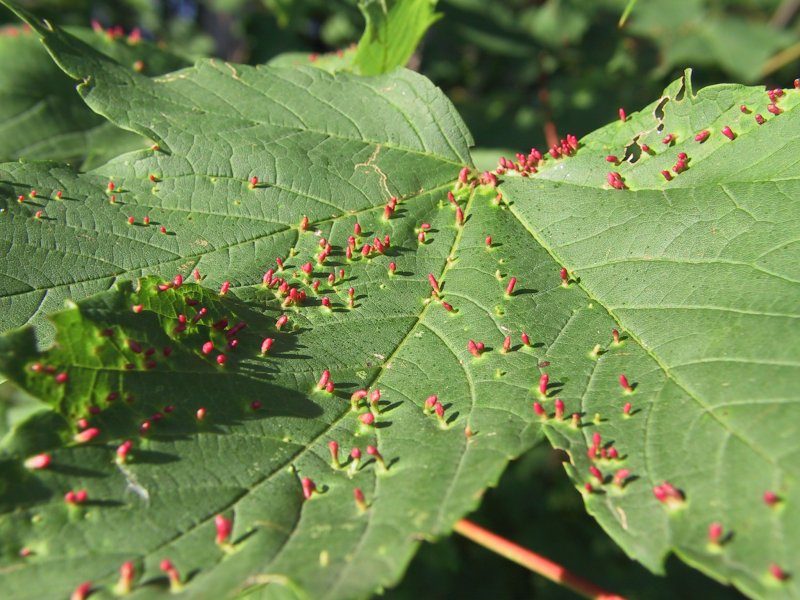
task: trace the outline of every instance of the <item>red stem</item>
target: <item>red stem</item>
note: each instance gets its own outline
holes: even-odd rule
[[[572,573],[565,568],[533,552],[476,525],[468,520],[460,520],[453,526],[456,532],[476,543],[553,581],[587,598],[595,600],[626,600],[621,596],[610,593]]]

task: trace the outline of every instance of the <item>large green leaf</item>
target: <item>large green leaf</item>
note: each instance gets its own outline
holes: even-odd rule
[[[498,478],[508,460],[533,445],[541,433],[527,401],[527,381],[539,361],[533,347],[472,359],[467,346],[472,337],[498,349],[503,326],[518,339],[521,321],[536,305],[532,289],[546,289],[553,273],[532,276],[507,300],[495,269],[520,270],[539,251],[531,239],[528,255],[506,256],[484,244],[486,220],[509,215],[494,204],[495,190],[456,189],[467,223],[461,228],[446,195],[468,157],[469,136],[444,97],[425,79],[408,71],[367,79],[315,69],[251,68],[208,62],[154,81],[128,72],[65,35],[32,21],[66,71],[87,81],[79,90],[95,110],[158,141],[161,150],[126,155],[86,175],[42,164],[3,165],[4,315],[4,326],[34,321],[68,297],[80,298],[147,271],[171,276],[201,269],[205,291],[190,285],[158,294],[149,278],[138,293],[126,285],[55,315],[56,344],[42,354],[30,328],[15,332],[3,341],[2,372],[55,409],[21,424],[5,439],[4,594],[22,598],[65,593],[84,579],[109,587],[121,562],[135,559],[148,593],[164,590],[157,563],[169,557],[189,581],[186,594],[213,598],[268,582],[267,595],[285,587],[313,597],[358,597],[397,580],[420,540],[449,531],[454,521],[475,506],[484,488]],[[343,453],[375,443],[390,467],[386,472],[369,461],[355,474],[329,467],[327,443],[338,440]],[[200,351],[208,337],[218,346],[224,335],[207,327],[224,315],[233,323],[242,317],[248,324],[224,368]],[[282,299],[260,281],[277,256],[285,260],[284,278],[310,296],[303,307],[281,308]],[[377,428],[363,427],[350,408],[349,395],[360,388],[383,391]],[[195,315],[183,305],[189,295],[209,310],[208,320],[174,339],[177,314]],[[221,513],[234,519],[235,552],[226,555],[214,543],[214,517]],[[73,444],[75,418],[81,414],[102,431],[90,444]],[[50,449],[54,467],[31,474],[20,466],[26,456]],[[117,444],[134,437],[133,460],[121,469],[112,460]],[[440,395],[447,426],[421,409],[430,394]],[[390,248],[363,259],[360,246],[389,234]],[[65,492],[88,489],[87,510],[64,505]],[[325,493],[303,502],[300,480],[310,476]],[[298,267],[309,260],[322,283],[317,295]],[[313,391],[325,368],[330,369],[337,394]],[[432,296],[428,274],[440,281],[453,312]],[[371,507],[362,515],[353,502],[353,486],[361,486]],[[356,222],[362,229],[352,262],[344,254]],[[316,263],[321,236],[335,246],[323,266]],[[216,302],[212,293],[225,279],[232,282],[230,296]],[[139,439],[139,427],[158,410],[165,416]],[[282,311],[291,319],[280,336],[273,325]],[[392,195],[400,201],[390,220],[383,213]],[[196,425],[194,415],[198,407],[207,408],[206,424]],[[278,339],[265,357],[260,354],[263,338]],[[424,244],[417,241],[423,222],[429,224]],[[349,288],[354,287],[354,307],[348,308]]]
[[[800,572],[794,541],[800,534],[797,456],[800,403],[796,384],[800,379],[800,284],[799,258],[800,198],[798,91],[787,91],[776,103],[782,114],[774,115],[766,110],[772,102],[763,89],[726,85],[709,87],[694,95],[688,75],[668,88],[662,98],[624,122],[614,123],[585,138],[575,157],[551,162],[534,179],[509,178],[501,187],[518,219],[553,258],[571,272],[590,309],[576,313],[551,351],[551,377],[567,382],[560,394],[567,406],[584,414],[584,427],[549,421],[545,431],[553,443],[571,453],[569,473],[584,492],[587,508],[628,553],[656,571],[670,550],[709,574],[758,597],[798,595],[798,578],[781,581],[770,572],[776,566],[788,573]],[[654,496],[654,487],[668,481],[682,492],[684,501],[662,504]],[[589,458],[596,434],[617,449],[622,459]],[[608,171],[620,172],[627,189],[612,189],[606,181]],[[595,342],[602,348],[589,374],[581,371]],[[722,524],[722,543],[708,543],[711,523]],[[681,151],[687,154],[687,169],[676,176],[672,170]],[[620,468],[631,473],[623,488],[611,482]],[[617,380],[623,373],[636,388],[629,395]],[[612,326],[623,332],[620,344],[611,343]],[[614,167],[605,160],[608,155],[629,159]],[[600,486],[589,467],[599,468],[606,482]],[[764,501],[764,492],[773,492],[780,500],[774,505]],[[629,416],[622,414],[626,401],[633,405]],[[660,171],[671,171],[673,179],[667,182]],[[669,133],[676,138],[673,144],[662,143]],[[757,123],[756,114],[768,117],[762,126]]]
[[[0,32],[0,161],[22,158],[40,160],[62,160],[86,166],[98,165],[119,154],[149,145],[141,136],[119,129],[91,111],[74,91],[74,82],[58,68],[29,28],[7,28]],[[161,74],[185,66],[185,61],[149,42],[81,29],[70,29],[71,33],[117,61],[122,65],[149,75]]]

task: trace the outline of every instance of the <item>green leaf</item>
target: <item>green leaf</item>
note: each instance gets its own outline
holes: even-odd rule
[[[559,394],[570,411],[581,411],[581,428],[550,420],[545,431],[554,445],[570,452],[569,474],[582,491],[588,509],[631,556],[658,572],[669,551],[721,581],[729,581],[753,597],[783,597],[798,594],[798,578],[780,581],[769,572],[773,564],[792,574],[800,569],[791,541],[800,527],[797,455],[800,406],[796,383],[800,377],[798,237],[800,230],[800,176],[795,158],[800,148],[799,92],[788,90],[776,103],[783,112],[775,117],[766,110],[771,101],[763,89],[729,85],[711,86],[694,95],[688,75],[668,88],[661,99],[623,122],[613,123],[583,139],[575,157],[547,162],[531,180],[511,176],[501,186],[514,214],[556,262],[572,273],[571,288],[585,295],[588,311],[576,312],[548,353],[552,356],[551,379],[565,383]],[[660,503],[653,488],[667,481],[681,491],[684,501]],[[621,459],[589,458],[599,433],[601,448],[616,447]],[[671,170],[681,151],[687,154],[687,169],[667,182],[660,171]],[[620,172],[627,189],[614,190],[605,181],[608,171]],[[709,543],[709,526],[719,522],[723,531],[721,544]],[[593,344],[599,344],[590,374],[576,370],[589,359]],[[624,487],[612,482],[620,468],[630,471]],[[623,373],[635,389],[626,394],[617,379]],[[781,499],[772,507],[762,499],[768,490]],[[605,155],[629,158],[616,166],[608,164]],[[623,333],[619,344],[611,343],[612,326]],[[601,484],[589,470],[598,467],[605,483]],[[673,145],[661,143],[668,133],[676,136]],[[695,141],[696,134],[709,131],[706,141]],[[630,416],[623,415],[625,402],[631,402]],[[756,113],[769,118],[758,126]],[[730,126],[733,141],[721,133]]]
[[[128,151],[146,147],[146,141],[139,136],[115,127],[88,109],[74,90],[74,82],[59,69],[30,30],[26,28],[8,28],[0,36],[0,99],[0,161],[15,160],[19,158],[73,162],[88,167],[101,164],[111,158]],[[132,38],[120,38],[75,27],[71,33],[131,69],[138,68],[144,73],[153,75],[170,71],[185,65],[185,61],[150,43]]]
[[[378,75],[406,65],[426,32],[442,15],[434,12],[437,0],[361,0],[359,6],[366,20],[366,29],[359,42],[353,64],[362,75]]]
[[[158,562],[169,557],[188,581],[186,594],[216,597],[266,583],[315,597],[354,598],[396,582],[420,541],[449,531],[453,522],[474,508],[486,486],[496,481],[508,461],[542,437],[527,400],[527,380],[540,359],[532,346],[507,357],[496,351],[473,359],[467,345],[472,337],[499,349],[506,327],[518,337],[520,321],[536,306],[530,288],[506,307],[496,269],[520,270],[538,251],[531,239],[524,255],[505,257],[485,245],[484,221],[498,213],[493,191],[454,186],[461,209],[473,216],[460,228],[446,194],[469,159],[469,135],[450,105],[432,84],[409,70],[367,79],[310,68],[251,68],[208,61],[154,81],[129,72],[58,31],[49,31],[31,19],[64,69],[84,82],[79,91],[95,110],[158,141],[161,150],[126,155],[86,174],[42,164],[4,165],[0,234],[4,242],[4,313],[19,322],[36,321],[67,297],[80,298],[147,271],[170,277],[200,268],[205,288],[187,284],[157,294],[152,278],[84,300],[53,317],[56,344],[40,351],[54,335],[26,328],[4,337],[1,371],[54,409],[49,426],[20,423],[5,441],[5,513],[0,520],[4,542],[2,592],[16,598],[64,595],[84,579],[108,589],[123,561],[134,560],[149,593],[165,590]],[[343,461],[352,447],[377,446],[389,466],[386,472],[366,455],[356,473],[330,467],[328,441],[339,441]],[[309,295],[303,306],[283,307],[279,292],[260,283],[277,256],[286,262],[279,276]],[[382,390],[376,428],[364,427],[350,407],[350,395],[359,389]],[[228,338],[207,326],[223,316],[248,322],[235,351],[222,350]],[[228,554],[213,543],[216,514],[234,518],[234,552]],[[86,445],[73,442],[77,416],[100,428],[101,436]],[[54,467],[31,473],[22,461],[44,450],[52,454]],[[440,395],[446,426],[422,409],[430,394]],[[113,452],[126,439],[134,439],[131,463],[117,466]],[[363,259],[361,246],[389,235],[389,248]],[[90,502],[78,507],[65,505],[64,493],[86,488]],[[324,493],[304,502],[300,480],[310,476]],[[453,312],[431,294],[428,273],[441,282]],[[326,367],[337,387],[333,395],[314,390]],[[352,262],[344,253],[356,223],[362,227]],[[362,488],[370,508],[363,515],[352,500],[354,486]],[[331,256],[318,265],[321,237],[333,244]],[[178,314],[188,315],[191,330],[177,335]],[[233,284],[225,299],[213,293],[225,279]],[[384,219],[385,204],[397,196],[396,214]],[[260,352],[265,336],[278,340],[265,357]],[[285,312],[290,322],[276,333],[276,317]],[[199,325],[192,318],[200,305],[209,310]],[[424,244],[417,241],[423,222],[429,224]],[[149,418],[152,430],[139,437],[139,428]],[[202,424],[194,416],[200,406],[208,411]],[[312,279],[298,269],[310,260]],[[227,354],[224,368],[215,363],[218,352]],[[509,361],[519,366],[514,375],[504,373]],[[206,340],[218,350],[202,354]]]

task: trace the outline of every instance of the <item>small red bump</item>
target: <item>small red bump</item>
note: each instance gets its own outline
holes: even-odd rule
[[[127,456],[130,451],[132,447],[132,442],[129,440],[127,440],[118,446],[116,450],[117,462],[121,463],[125,463],[127,459]]]
[[[206,409],[201,407],[196,412],[196,419],[199,421],[205,420],[204,419],[206,415]]]
[[[284,315],[281,315],[276,321],[276,327],[279,331],[288,321],[288,316]]]
[[[127,219],[127,223],[132,226],[135,222],[135,218],[133,216],[129,216]]]
[[[616,329],[612,329],[612,335],[613,343],[615,344],[619,344],[620,342],[620,334],[618,330]]]
[[[507,286],[506,290],[506,294],[508,295],[512,295],[515,286],[517,281],[516,277],[511,277]]]
[[[317,385],[317,389],[324,389],[327,384],[330,380],[330,370],[324,370],[321,376]]]
[[[623,374],[622,373],[619,377],[619,382],[624,391],[628,393],[634,392],[632,387],[629,383],[627,377]]]
[[[710,131],[706,130],[704,130],[696,134],[694,138],[696,142],[703,143],[710,135]]]
[[[430,395],[425,401],[423,407],[423,412],[428,415],[433,408],[438,404],[438,395]]]
[[[339,454],[339,444],[334,439],[328,442],[329,449],[331,456],[331,461],[335,468],[341,467],[338,452]]]
[[[563,417],[565,409],[565,404],[560,398],[555,400],[555,418],[561,420]]]
[[[771,113],[775,115],[779,115],[784,111],[775,104],[773,103],[768,105],[767,110]]]
[[[35,218],[40,219],[41,219],[43,215],[43,211],[39,210],[34,214]]]
[[[708,530],[708,539],[709,543],[715,545],[719,545],[722,535],[723,531],[721,523],[714,522],[709,525]]]
[[[781,581],[788,579],[789,575],[778,565],[776,563],[772,563],[769,567],[769,572],[776,580]]]
[[[173,592],[177,592],[181,590],[182,586],[178,572],[174,565],[168,560],[166,559],[161,561],[160,565],[160,569],[167,574],[170,582],[170,590]]]
[[[109,181],[107,185],[107,190],[110,192],[114,191],[115,187],[115,185],[113,181]]]
[[[367,507],[364,494],[360,488],[355,488],[353,491],[355,503],[359,511],[363,512],[367,510]]]
[[[119,571],[120,573],[120,578],[114,589],[117,595],[126,595],[131,592],[135,575],[135,569],[133,561],[126,561],[121,566]]]
[[[461,227],[464,223],[464,214],[462,208],[459,206],[457,206],[456,211],[456,224]]]
[[[591,483],[585,483],[584,485],[584,489],[585,489],[587,493],[592,494],[594,491],[594,489]]]
[[[675,141],[676,137],[673,133],[669,133],[662,139],[662,143],[666,145],[670,144]]]
[[[51,461],[51,455],[44,453],[30,457],[24,463],[26,468],[35,470],[40,469],[45,469],[50,465]]]
[[[428,280],[432,289],[434,293],[438,295],[440,292],[440,288],[438,283],[435,277],[432,273],[428,273]]]
[[[57,384],[64,384],[68,381],[69,375],[65,372],[60,372],[62,373],[58,373],[55,377],[55,380]]]
[[[369,400],[370,404],[374,406],[377,406],[381,398],[381,393],[380,389],[375,389],[370,393]]]
[[[724,135],[731,140],[735,139],[736,135],[731,129],[729,126],[725,126],[722,130],[723,135]]]
[[[606,161],[612,163],[616,164],[619,163],[619,160],[617,156],[612,155],[608,155],[607,157],[606,155]]]
[[[531,344],[530,339],[527,333],[526,332],[522,332],[521,334],[521,338],[522,344],[526,346],[530,346]]]
[[[90,594],[92,587],[92,583],[88,581],[80,584],[74,589],[70,596],[70,600],[85,600]]]
[[[218,354],[216,357],[216,361],[218,365],[223,366],[226,362],[226,356],[223,354]]]
[[[491,247],[492,243],[492,236],[487,236],[485,239],[485,244],[487,247]]]
[[[321,303],[323,307],[329,308],[331,307],[331,303],[329,298],[328,297],[324,297],[321,299]]]
[[[800,89],[800,78],[794,80],[793,85],[794,89]]]
[[[206,355],[210,354],[214,350],[214,346],[213,342],[209,341],[208,341],[203,344],[202,349],[202,353]]]
[[[154,183],[158,181],[158,179],[155,174],[150,174],[149,176],[149,180]]]
[[[601,485],[604,483],[604,479],[603,475],[599,469],[595,466],[593,465],[589,467],[590,474],[597,479]]]
[[[503,343],[503,352],[506,353],[510,350],[511,346],[511,338],[510,336],[506,336]]]
[[[620,487],[624,487],[624,485],[631,472],[627,469],[623,468],[618,470],[614,475],[613,480],[614,484]]]
[[[465,184],[469,182],[469,168],[465,166],[460,170],[458,178],[460,182]]]
[[[218,513],[215,517],[216,536],[215,540],[218,545],[221,545],[226,543],[231,535],[233,523],[231,519],[226,518],[222,515]]]
[[[642,144],[641,147],[642,152],[649,153],[650,151],[650,149],[648,145],[644,144]]]
[[[774,492],[769,490],[764,492],[763,496],[763,500],[766,505],[771,507],[775,505],[780,502],[779,496]]]
[[[358,417],[361,422],[362,423],[367,426],[373,425],[375,421],[375,417],[373,413],[368,412],[362,414]]]
[[[562,267],[559,272],[559,274],[562,284],[562,286],[566,287],[569,283],[569,275],[567,269]]]
[[[262,402],[258,400],[255,400],[251,402],[250,406],[253,411],[255,411],[259,410],[262,406]]]
[[[252,176],[249,181],[251,187],[254,187],[258,185],[259,181],[258,177],[256,176]]]
[[[546,372],[540,376],[539,380],[538,389],[539,393],[543,396],[547,396],[547,389],[549,382],[549,376]]]
[[[162,233],[167,233],[167,229],[166,227],[162,227],[158,230]]]
[[[392,274],[394,274],[396,270],[396,263],[392,262],[389,265],[389,272]]]
[[[329,393],[333,393],[335,389],[335,384],[331,381],[330,381],[326,384],[325,389],[325,391]]]
[[[625,122],[627,118],[626,112],[625,112],[624,108],[620,107],[618,113],[619,113],[619,117],[622,122]]]
[[[756,114],[754,118],[758,125],[760,125],[764,123],[765,122],[765,118],[760,114]]]
[[[24,203],[25,199],[24,195],[19,195],[17,199],[19,203]]]
[[[56,199],[61,199],[63,195],[62,191],[58,190],[55,195]]]
[[[684,498],[683,493],[668,482],[664,482],[661,484],[653,487],[653,495],[662,503],[674,506],[683,502]]]
[[[304,477],[301,483],[302,485],[303,495],[306,500],[310,499],[313,493],[317,489],[315,484],[309,477]]]
[[[536,415],[537,415],[542,418],[547,418],[547,414],[546,411],[541,403],[537,401],[536,400],[533,404],[533,409]]]
[[[100,430],[96,427],[92,427],[80,432],[74,436],[74,440],[78,443],[87,443],[91,441],[95,438],[100,434]]]
[[[623,414],[627,416],[630,416],[631,410],[632,407],[630,402],[628,402],[624,405],[623,410]]]
[[[661,173],[663,177],[664,177],[666,181],[671,181],[673,177],[672,177],[671,173],[667,170],[662,170]]]
[[[219,294],[223,296],[227,294],[230,288],[230,282],[226,280],[222,283]]]

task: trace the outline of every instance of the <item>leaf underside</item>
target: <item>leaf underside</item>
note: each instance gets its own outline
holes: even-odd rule
[[[588,509],[628,552],[656,571],[668,551],[755,596],[796,594],[796,578],[777,580],[768,567],[800,572],[790,541],[797,534],[796,426],[797,336],[797,121],[794,90],[778,101],[784,112],[760,126],[738,106],[765,111],[764,91],[720,85],[694,95],[685,77],[648,109],[584,138],[574,158],[546,159],[532,178],[505,175],[498,189],[455,183],[472,141],[450,104],[428,81],[406,70],[368,79],[309,68],[243,67],[208,61],[153,81],[128,71],[26,15],[66,73],[86,82],[79,89],[89,106],[115,124],[155,139],[160,149],[126,155],[80,176],[53,164],[0,165],[0,238],[6,258],[0,278],[5,329],[32,322],[39,328],[13,331],[0,341],[0,371],[56,410],[37,417],[48,429],[19,426],[3,439],[2,545],[5,595],[31,598],[58,589],[63,595],[84,579],[109,587],[121,562],[135,559],[144,596],[167,590],[158,562],[169,557],[186,579],[185,595],[213,597],[259,588],[262,594],[355,598],[397,581],[420,539],[447,533],[497,478],[508,460],[536,443],[542,430],[572,457],[568,471],[585,495]],[[592,461],[608,480],[621,467],[631,470],[624,487],[587,475],[593,433],[618,449],[621,458]],[[301,307],[283,307],[280,294],[260,281],[277,256],[285,261],[280,277],[309,296]],[[358,470],[331,467],[327,443],[338,441],[343,462],[352,447],[378,446],[388,471],[365,455]],[[348,397],[358,388],[382,390],[375,428],[361,425]],[[203,281],[158,292],[156,277],[125,284],[140,275],[188,276],[199,267]],[[213,544],[216,514],[233,517],[232,552]],[[680,488],[686,499],[673,508],[658,502],[651,489],[665,480]],[[87,445],[72,442],[75,419],[86,415],[102,434]],[[46,449],[54,456],[51,468],[31,472],[20,461]],[[660,174],[683,150],[690,168],[667,183]],[[552,418],[555,397],[580,416],[580,426]],[[71,297],[78,299],[117,286],[56,314],[48,330],[42,317]],[[388,234],[390,248],[362,258],[360,246]],[[123,439],[135,440],[130,461],[117,465],[113,451]],[[430,394],[438,394],[446,426],[422,409]],[[706,541],[712,520],[732,535],[715,547]],[[86,488],[90,501],[79,507],[65,504],[63,494]],[[611,189],[604,182],[609,169],[620,172],[628,189]],[[231,336],[211,325],[223,319],[248,326]],[[352,261],[344,253],[356,221],[362,226]],[[322,492],[304,501],[300,481],[309,476]],[[331,369],[334,393],[315,389],[323,369]],[[362,489],[370,507],[362,514],[353,502],[353,487]],[[551,414],[544,427],[530,408],[535,399]],[[333,244],[330,256],[317,265],[321,237]],[[541,373],[550,374],[546,398],[535,392]],[[636,388],[625,395],[616,380],[624,372]],[[470,339],[487,346],[479,358],[467,351]],[[773,489],[782,500],[770,508],[760,498]],[[629,160],[611,168],[604,157],[611,152]],[[277,340],[266,356],[259,351],[265,336]],[[388,220],[383,209],[393,196],[399,204]],[[719,133],[725,124],[738,133],[732,142]],[[562,265],[573,273],[566,287],[558,276]],[[187,331],[176,333],[181,313],[189,317]],[[232,283],[227,297],[215,292],[224,280]],[[610,344],[613,328],[623,331],[620,345]],[[704,128],[712,134],[701,144],[692,138]],[[669,131],[677,135],[674,146],[659,142]],[[512,294],[503,293],[512,275],[519,279]],[[308,277],[298,268],[310,260],[313,272]],[[432,296],[429,272],[442,289]],[[455,203],[467,217],[458,227]],[[280,313],[290,322],[276,330]]]

